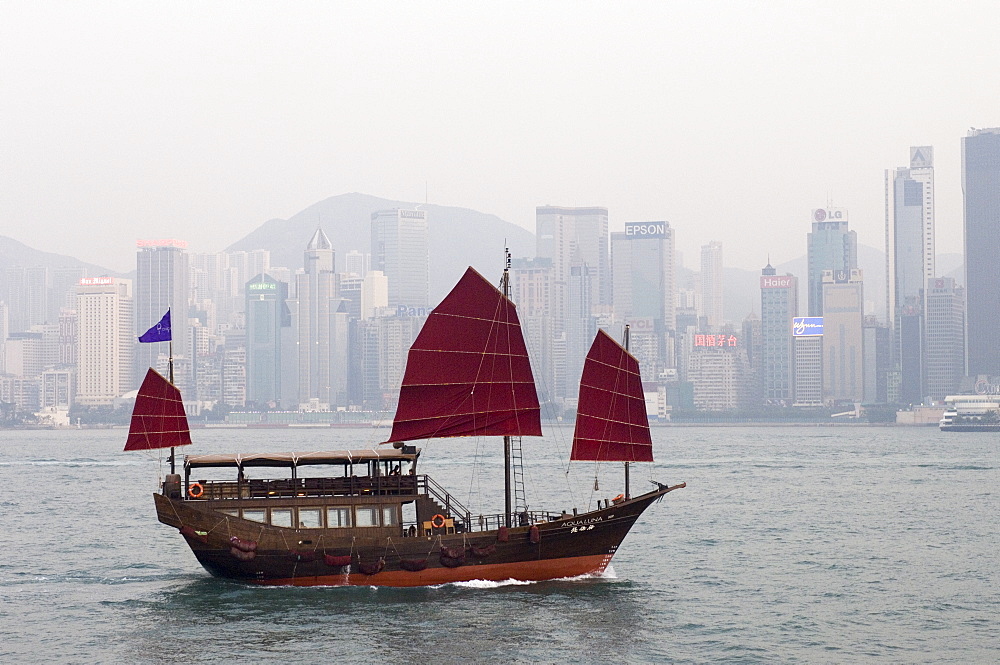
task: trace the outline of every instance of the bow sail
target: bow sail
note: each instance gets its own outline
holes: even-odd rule
[[[638,363],[626,350],[603,331],[599,330],[585,361],[580,387],[575,431],[571,456],[571,460],[646,462],[653,462],[652,447]]]
[[[497,435],[506,436],[541,436],[540,411],[529,359],[514,304],[471,266],[455,287],[431,313],[409,352],[392,431],[387,443],[429,438]]]
[[[179,390],[160,374],[150,367],[139,390],[132,416],[129,434],[124,451],[166,448],[192,444],[186,416]]]

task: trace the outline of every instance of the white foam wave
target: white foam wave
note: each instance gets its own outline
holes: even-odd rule
[[[477,579],[478,580],[463,581],[450,583],[439,585],[435,585],[431,588],[441,588],[447,586],[462,588],[487,589],[509,586],[519,586],[535,584],[536,582],[522,580],[510,579],[500,581],[496,581]]]

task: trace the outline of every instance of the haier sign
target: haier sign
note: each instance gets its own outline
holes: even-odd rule
[[[665,238],[668,225],[666,222],[639,222],[637,223],[626,223],[625,228],[625,233],[627,237],[645,238]]]
[[[793,317],[792,333],[793,337],[808,336],[822,336],[823,332],[823,317]]]

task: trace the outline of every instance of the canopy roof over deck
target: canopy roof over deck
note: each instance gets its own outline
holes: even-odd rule
[[[420,449],[408,446],[403,449],[373,449],[338,451],[218,454],[190,455],[185,457],[185,467],[189,469],[207,467],[294,467],[306,465],[344,465],[366,463],[371,461],[404,462],[413,462],[419,457]]]

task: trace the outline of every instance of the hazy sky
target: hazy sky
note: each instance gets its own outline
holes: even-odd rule
[[[424,200],[426,182],[431,203],[475,208],[533,229],[536,204],[608,206],[613,229],[633,220],[670,220],[687,265],[697,265],[699,245],[721,240],[727,265],[754,268],[803,256],[812,207],[846,207],[860,242],[881,248],[884,243],[883,169],[907,165],[909,145],[935,146],[938,252],[962,251],[960,141],[970,127],[1000,126],[1000,2],[876,2],[491,3],[37,2],[2,0],[0,10],[0,235],[120,270],[133,269],[136,237],[188,239],[192,251],[218,251],[272,217],[286,218],[328,196],[355,191],[401,200]]]

